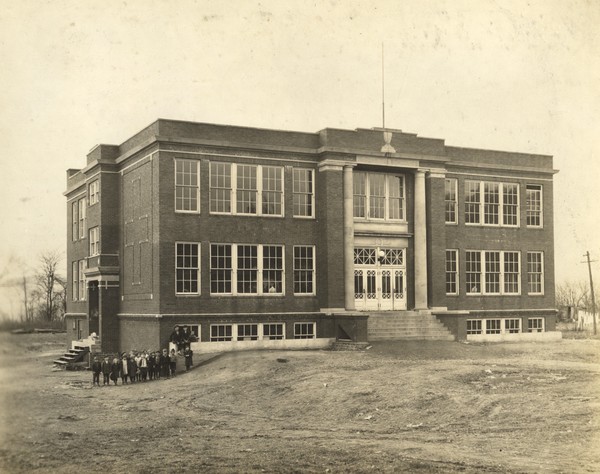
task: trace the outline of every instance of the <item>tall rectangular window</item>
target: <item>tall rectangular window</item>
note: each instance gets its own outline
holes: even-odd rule
[[[199,162],[192,160],[175,159],[175,210],[181,212],[199,212]]]
[[[355,218],[362,218],[382,220],[405,220],[405,185],[404,176],[387,175],[382,173],[353,172],[353,206]]]
[[[294,294],[315,294],[315,269],[314,246],[294,246],[294,259],[293,263],[294,277]]]
[[[528,290],[528,294],[544,294],[543,252],[535,251],[533,252],[527,252],[527,268]]]
[[[253,165],[237,165],[237,204],[236,209],[238,214],[256,214],[257,210],[257,195],[258,191],[257,184],[257,167]]]
[[[79,280],[79,289],[78,293],[80,301],[85,301],[87,298],[87,288],[85,276],[85,270],[87,266],[86,263],[87,262],[84,258],[83,260],[79,260],[78,276]]]
[[[485,251],[485,293],[492,294],[500,293],[500,277],[501,271],[500,256],[500,252],[494,251]]]
[[[458,250],[446,250],[446,294],[454,295],[458,294]]]
[[[86,198],[82,198],[78,200],[78,215],[79,219],[78,223],[79,229],[79,239],[85,238],[86,234],[85,230],[86,230]]]
[[[72,204],[72,241],[77,241],[79,238],[79,228],[78,207],[78,203],[79,202],[75,201]]]
[[[478,251],[466,251],[466,257],[465,272],[467,293],[474,294],[481,293],[481,253]]]
[[[237,245],[237,294],[256,294],[258,291],[258,247],[255,245]]]
[[[519,201],[518,184],[503,184],[503,225],[508,226],[518,226],[518,215]]]
[[[484,185],[484,223],[487,224],[497,225],[499,222],[499,212],[500,202],[499,183],[487,182]]]
[[[96,226],[89,229],[89,256],[95,256],[100,254],[100,237],[99,228],[100,227]]]
[[[294,217],[314,217],[314,186],[313,181],[314,173],[312,169],[294,168],[293,171],[293,213]]]
[[[73,261],[72,264],[72,300],[76,302],[79,298],[79,290],[78,292],[79,284],[79,262],[77,261]]]
[[[283,167],[263,166],[261,172],[262,170],[262,215],[282,215],[283,182],[282,177],[282,173]]]
[[[231,213],[231,163],[210,162],[210,211],[213,213]]]
[[[176,294],[199,294],[199,243],[176,243],[176,257],[175,261],[176,277]]]
[[[89,184],[88,189],[88,202],[89,206],[93,205],[99,202],[99,180],[96,179]]]
[[[526,219],[528,227],[543,227],[542,195],[542,185],[527,185],[526,190]]]
[[[480,183],[472,181],[465,181],[465,222],[473,224],[480,223]]]
[[[504,271],[503,273],[504,285],[503,294],[520,294],[520,252],[503,252],[503,257]]]
[[[211,276],[211,293],[216,294],[232,294],[232,245],[212,244],[211,247],[211,268],[210,272]]]
[[[263,293],[274,294],[283,294],[283,246],[272,246],[266,245],[262,247],[262,254],[263,263],[262,267]]]
[[[457,223],[457,180],[452,178],[445,178],[445,223]]]

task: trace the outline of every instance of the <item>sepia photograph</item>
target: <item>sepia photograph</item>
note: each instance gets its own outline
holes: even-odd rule
[[[322,1],[98,0],[0,0],[0,198],[0,474],[140,473],[600,473],[600,342],[597,300],[600,296],[600,207],[597,202],[600,171],[600,2],[589,0],[326,0]]]

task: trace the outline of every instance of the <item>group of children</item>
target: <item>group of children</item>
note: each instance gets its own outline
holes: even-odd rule
[[[170,354],[166,348],[161,351],[152,352],[144,351],[140,353],[133,351],[129,353],[124,353],[119,357],[114,357],[111,363],[109,357],[105,357],[102,363],[99,361],[98,357],[94,357],[91,369],[93,373],[93,385],[100,385],[100,374],[103,374],[103,385],[110,385],[111,379],[116,386],[120,377],[123,384],[174,377],[176,372],[178,354],[172,348]],[[192,358],[193,354],[189,346],[186,346],[182,354],[184,358],[186,372],[193,366]]]

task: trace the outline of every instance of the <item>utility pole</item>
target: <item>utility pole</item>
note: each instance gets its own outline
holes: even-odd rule
[[[588,270],[589,270],[590,289],[592,301],[593,330],[595,335],[597,334],[596,317],[596,308],[594,290],[592,275],[590,255],[588,250],[584,256],[587,257]]]

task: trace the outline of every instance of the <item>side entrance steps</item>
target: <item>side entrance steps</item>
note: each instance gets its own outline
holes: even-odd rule
[[[71,364],[82,362],[89,351],[89,347],[74,345],[72,349],[67,352],[58,359],[52,362],[57,366],[65,368]]]
[[[369,313],[368,326],[368,341],[374,341],[417,340],[432,340],[455,341],[455,337],[430,311],[392,311],[390,312],[375,312]]]

